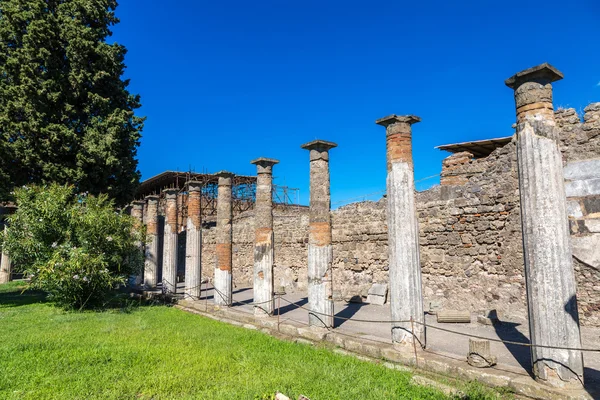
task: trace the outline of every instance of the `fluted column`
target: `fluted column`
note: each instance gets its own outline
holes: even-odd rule
[[[158,281],[158,275],[159,261],[158,257],[159,251],[159,232],[158,228],[159,224],[158,215],[158,208],[159,196],[151,195],[146,197],[146,221],[147,233],[144,272],[144,286],[151,288],[157,287]]]
[[[216,240],[216,265],[214,275],[214,281],[215,295],[214,293],[215,304],[227,306],[232,304],[232,180],[233,174],[224,171],[214,174],[219,177],[218,186],[217,213]]]
[[[273,279],[274,245],[272,199],[272,169],[274,165],[278,163],[278,160],[263,158],[258,158],[250,163],[257,165],[257,176],[256,199],[254,211],[255,225],[254,266],[254,284],[253,288],[254,298],[254,302],[258,304],[254,309],[256,315],[262,316],[272,314],[274,310],[274,284]]]
[[[532,345],[580,348],[581,344],[576,292],[576,282],[572,262],[572,255],[568,225],[562,158],[558,145],[558,133],[554,117],[551,83],[563,78],[562,73],[546,63],[515,74],[504,83],[515,91],[517,130],[516,134],[525,272],[528,304],[530,339]],[[540,381],[558,387],[581,387],[583,383],[583,360],[581,351],[531,347],[534,376]]]
[[[185,287],[185,294],[194,299],[198,299],[201,294],[201,277],[202,273],[201,268],[202,240],[201,213],[201,196],[202,182],[194,181],[187,182],[188,189],[188,193],[186,239]]]
[[[178,189],[167,189],[163,191],[166,200],[164,232],[163,255],[163,273],[162,278],[163,288],[163,292],[167,294],[175,294],[177,282],[177,262],[178,242],[177,219],[177,205]]]
[[[387,158],[387,212],[390,298],[391,316],[392,321],[409,321],[412,317],[415,323],[405,322],[392,324],[392,342],[400,344],[412,344],[415,337],[421,345],[425,345],[424,317],[421,270],[419,252],[419,232],[415,206],[414,190],[414,173],[412,157],[412,124],[420,122],[420,118],[412,115],[404,116],[392,115],[375,121],[386,128]],[[412,331],[414,326],[414,337]]]
[[[329,150],[337,146],[335,143],[321,140],[316,140],[300,146],[310,152],[310,206],[308,260],[308,298],[310,310],[315,312],[309,312],[309,322],[311,326],[326,327],[334,327],[334,316],[332,265],[333,258],[331,233],[330,196]]]

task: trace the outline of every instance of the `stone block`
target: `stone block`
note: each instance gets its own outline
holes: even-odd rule
[[[593,160],[589,160],[573,162],[569,162],[564,168],[564,178],[567,180],[584,180],[600,178],[600,159]]]
[[[372,304],[379,305],[384,305],[387,300],[387,293],[388,289],[387,284],[375,284],[368,290],[367,302]]]
[[[595,179],[582,180],[572,181],[566,182],[565,186],[566,196],[569,197],[580,197],[587,196],[600,195],[600,177]]]

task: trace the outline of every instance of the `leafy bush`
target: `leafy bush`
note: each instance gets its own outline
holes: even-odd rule
[[[143,266],[143,254],[140,248],[144,233],[142,227],[138,227],[134,219],[122,212],[115,211],[114,203],[105,195],[94,196],[74,194],[74,187],[54,184],[47,186],[22,187],[14,191],[18,209],[10,218],[3,245],[12,259],[17,270],[29,276],[31,288],[47,291],[51,299],[65,308],[83,309],[102,305],[110,291],[125,283],[128,276],[139,273]]]

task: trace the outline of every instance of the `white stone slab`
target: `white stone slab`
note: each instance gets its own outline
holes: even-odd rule
[[[578,180],[566,182],[565,186],[566,196],[569,197],[579,197],[595,195],[600,195],[600,178],[598,179]]]
[[[600,178],[600,159],[592,159],[594,160],[589,160],[573,162],[568,163],[564,168],[564,178],[567,180],[581,180],[596,179]]]

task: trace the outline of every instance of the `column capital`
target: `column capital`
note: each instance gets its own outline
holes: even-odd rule
[[[232,182],[232,178],[234,177],[234,174],[230,172],[226,171],[219,171],[213,175],[219,178],[218,183],[221,186],[225,185],[226,186],[231,186]]]
[[[160,196],[156,195],[149,195],[145,197],[145,199],[147,202],[154,201],[158,201],[160,198]]]
[[[337,147],[337,144],[333,142],[318,139],[301,145],[301,148],[307,150],[316,150],[321,152],[326,151],[328,151],[333,148]]]
[[[163,192],[165,196],[165,198],[170,199],[175,199],[179,192],[179,189],[175,188],[167,188],[169,189],[164,189]]]
[[[232,173],[224,170],[214,173],[213,175],[220,178],[231,178],[235,175]]]
[[[548,63],[545,63],[519,72],[505,81],[506,85],[514,90],[517,119],[517,123],[521,123],[527,118],[531,118],[539,120],[543,120],[547,123],[554,124],[553,96],[551,83],[563,78],[563,74]]]
[[[186,182],[186,186],[188,187],[188,191],[191,192],[196,192],[201,191],[203,184],[203,182],[199,181],[192,180]]]
[[[141,200],[136,200],[132,202],[132,207],[135,208],[141,208],[145,205],[145,201]]]
[[[257,166],[257,174],[271,174],[272,172],[272,168],[274,165],[279,163],[279,161],[275,159],[261,157],[251,161],[251,164],[253,164]]]
[[[381,118],[375,121],[376,124],[383,126],[387,128],[389,126],[397,123],[411,125],[415,123],[421,122],[421,118],[417,116],[413,115],[408,115],[400,116],[393,114],[388,116]]]
[[[548,63],[545,63],[538,65],[519,72],[504,81],[509,88],[515,89],[522,84],[528,82],[534,82],[545,85],[564,78],[564,74]]]

